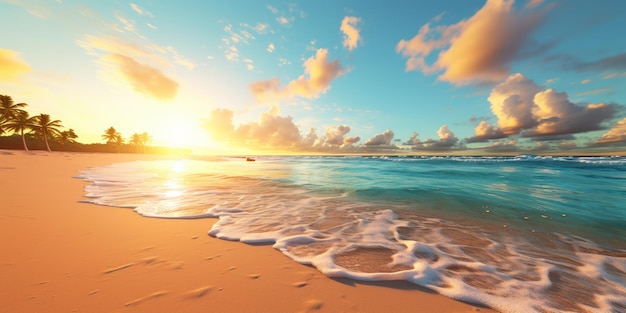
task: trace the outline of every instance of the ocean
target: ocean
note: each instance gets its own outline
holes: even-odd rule
[[[79,177],[91,183],[85,188],[87,202],[114,207],[129,208],[146,217],[173,218],[218,218],[207,234],[221,239],[252,243],[270,244],[296,262],[312,265],[329,277],[344,277],[360,280],[404,280],[458,300],[485,305],[502,312],[626,312],[626,157],[549,157],[522,155],[513,157],[432,157],[412,156],[378,157],[354,156],[290,156],[260,157],[254,162],[246,162],[245,158],[193,156],[182,160],[120,163],[83,170]]]

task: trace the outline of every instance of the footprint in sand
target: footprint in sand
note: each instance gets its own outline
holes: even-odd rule
[[[261,275],[259,274],[254,273],[252,274],[247,275],[248,278],[252,279],[256,279],[260,278]]]
[[[301,288],[304,287],[308,285],[308,282],[304,281],[299,281],[301,282],[296,282],[291,285],[295,287],[297,288]]]
[[[305,302],[304,303],[305,309],[302,311],[300,312],[309,312],[321,310],[322,306],[323,308],[323,302],[320,300],[316,299],[312,299]]]

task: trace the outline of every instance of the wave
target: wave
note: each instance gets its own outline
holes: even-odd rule
[[[197,161],[168,161],[123,163],[83,171],[79,177],[92,183],[86,187],[87,203],[132,208],[139,214],[150,217],[183,218],[215,217],[219,219],[208,233],[214,237],[248,243],[268,243],[297,262],[314,266],[327,276],[369,280],[405,280],[459,300],[486,305],[503,312],[606,312],[623,310],[626,306],[626,251],[624,245],[624,220],[619,218],[611,228],[618,235],[608,244],[601,244],[576,234],[558,231],[568,223],[578,223],[573,228],[585,228],[585,219],[576,219],[574,212],[555,214],[546,212],[514,221],[507,215],[498,215],[502,206],[477,206],[485,201],[476,195],[474,200],[465,193],[460,197],[453,195],[468,185],[464,180],[456,188],[450,173],[443,172],[450,164],[437,168],[431,179],[442,177],[452,189],[441,191],[422,186],[423,194],[405,193],[370,187],[379,184],[385,186],[398,185],[397,180],[415,176],[425,179],[424,172],[391,171],[380,162],[397,161],[424,161],[423,157],[352,158],[348,161],[340,158],[278,158],[258,161],[243,170],[239,160],[217,162]],[[468,157],[429,157],[429,167],[442,160],[457,162],[555,162],[554,158],[521,156],[504,158]],[[535,197],[557,197],[553,191]],[[575,158],[576,164],[588,162],[589,158]],[[340,180],[354,174],[359,180]],[[592,157],[592,161],[614,161],[615,157],[601,160]],[[513,195],[505,189],[504,195]],[[381,179],[372,182],[374,176]]]

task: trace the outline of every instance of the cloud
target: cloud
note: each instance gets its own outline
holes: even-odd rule
[[[578,106],[569,101],[567,94],[557,92],[553,89],[549,89],[536,94],[534,100],[536,106],[532,110],[538,124],[535,128],[525,131],[522,136],[530,137],[543,136],[566,135],[603,129],[601,124],[605,121],[613,117],[615,110],[614,105],[604,104],[606,103],[591,104],[584,106]]]
[[[611,129],[595,141],[595,144],[600,144],[604,145],[609,144],[626,144],[626,117],[616,123]]]
[[[346,139],[345,136],[350,132],[351,128],[346,125],[341,125],[339,126],[331,126],[327,127],[322,138],[319,138],[315,145],[325,147],[325,146],[338,147],[344,145]],[[352,144],[356,142],[353,141],[358,141],[361,139],[356,140],[356,138],[353,138],[347,141]]]
[[[252,149],[273,150],[282,150],[296,152],[308,151],[327,152],[338,151],[345,148],[350,148],[361,139],[357,136],[347,137],[351,127],[344,125],[327,127],[322,136],[318,138],[315,128],[310,128],[306,135],[302,137],[298,127],[290,116],[284,117],[268,112],[263,112],[257,122],[251,122],[234,127],[233,122],[233,111],[226,109],[214,109],[203,125],[215,140],[230,143]]]
[[[623,53],[612,56],[603,58],[595,61],[589,62],[581,62],[579,61],[572,65],[572,68],[578,71],[587,71],[598,72],[605,71],[626,70],[626,53]]]
[[[536,7],[542,4],[544,0],[528,0],[526,7],[531,9]]]
[[[501,130],[497,128],[483,120],[479,124],[475,129],[475,136],[467,139],[467,143],[478,142],[483,142],[494,139],[499,139],[507,137]]]
[[[42,19],[46,19],[52,15],[52,11],[50,7],[47,2],[35,1],[27,1],[13,0],[9,0],[8,3],[19,7],[23,9],[32,15],[38,18]]]
[[[305,61],[303,65],[305,73],[295,80],[288,83],[284,88],[280,89],[280,82],[278,78],[264,81],[255,82],[249,85],[249,89],[258,100],[274,100],[289,99],[297,97],[311,99],[319,97],[320,94],[325,94],[330,87],[331,81],[340,76],[346,72],[342,67],[339,60],[328,61],[328,51],[325,49],[319,49],[316,54]]]
[[[165,75],[159,68],[168,68],[174,65],[164,56],[171,55],[175,63],[186,67],[191,70],[195,64],[184,58],[172,47],[165,48],[149,43],[142,46],[127,41],[122,38],[113,36],[105,37],[86,35],[85,39],[75,42],[90,54],[97,58],[95,62],[102,66],[106,73],[112,70],[122,76],[136,92],[162,100],[172,99],[176,96],[179,84],[171,78]],[[113,80],[118,79],[113,76]]]
[[[287,27],[291,26],[291,24],[295,19],[294,17],[290,17],[290,18],[283,16],[281,16],[276,18],[276,21],[282,25],[287,26]]]
[[[134,3],[131,3],[130,5],[133,10],[140,15],[148,16],[150,17],[154,17],[150,12],[142,8],[138,5]]]
[[[519,151],[518,142],[517,140],[511,140],[507,141],[498,141],[491,144],[487,146],[483,146],[475,149],[480,149],[494,153],[497,152],[502,153]]]
[[[580,106],[572,103],[565,92],[558,92],[553,89],[544,90],[531,80],[518,73],[510,76],[506,80],[494,87],[488,99],[491,103],[491,109],[498,119],[498,128],[481,121],[475,130],[475,136],[466,141],[471,142],[480,142],[519,134],[524,137],[532,137],[538,140],[545,138],[570,138],[569,135],[603,129],[602,123],[612,118],[617,108],[614,104],[599,103]]]
[[[300,146],[302,139],[300,135],[298,127],[294,124],[291,117],[283,117],[274,115],[268,112],[263,112],[260,117],[258,122],[252,122],[235,127],[232,125],[233,112],[226,109],[217,109],[212,111],[210,116],[204,126],[215,140],[230,142],[252,148],[263,149],[292,149]]]
[[[397,52],[408,58],[406,65],[406,71],[421,71],[426,74],[431,74],[444,71],[437,79],[458,85],[477,84],[490,84],[499,81],[508,75],[510,70],[509,63],[514,60],[522,57],[522,50],[525,46],[532,31],[540,25],[543,19],[543,13],[525,12],[517,12],[513,10],[513,0],[488,0],[484,6],[473,16],[456,24],[431,28],[430,24],[423,25],[416,36],[409,40],[401,40],[396,47]],[[435,62],[431,65],[426,64],[426,59],[435,51],[439,51]]]
[[[409,139],[404,143],[402,144],[407,145],[417,145],[420,141],[418,138],[419,134],[417,132],[413,132]]]
[[[384,133],[377,134],[373,137],[367,140],[364,144],[366,146],[390,146],[391,142],[392,141],[394,137],[394,132],[389,129],[383,132]]]
[[[4,49],[0,48],[0,81],[10,81],[15,79],[20,76],[20,75],[31,71],[31,67],[23,60],[19,56],[18,52],[12,50]]]
[[[562,141],[558,146],[559,150],[570,150],[578,148],[578,147],[575,142],[569,141],[570,142]]]
[[[120,72],[133,88],[137,92],[148,95],[161,100],[169,100],[176,96],[178,88],[178,83],[164,75],[161,71],[152,67],[140,63],[130,57],[115,53],[104,57],[102,60],[115,64]]]
[[[599,94],[609,92],[613,90],[612,88],[609,87],[605,88],[601,88],[587,91],[574,94],[579,97],[582,96],[586,95]]]
[[[537,122],[532,114],[532,109],[535,105],[533,101],[535,94],[541,91],[541,87],[536,84],[531,80],[525,77],[521,74],[517,73],[508,77],[505,81],[494,87],[488,99],[491,104],[491,109],[498,119],[499,131],[506,135],[517,134],[522,130],[531,128],[536,126]]]
[[[266,49],[269,53],[273,53],[273,52],[275,49],[275,47],[273,43],[271,43],[267,46],[269,47]]]
[[[430,138],[424,141],[420,141],[417,137],[416,133],[413,134],[409,140],[413,145],[412,149],[417,150],[436,151],[449,150],[454,148],[459,140],[456,136],[446,125],[442,125],[437,132],[439,139],[437,140]]]
[[[360,34],[360,30],[355,26],[362,20],[356,17],[350,16],[346,16],[341,23],[340,29],[344,35],[343,46],[348,48],[350,52],[357,47],[357,43],[361,40]]]

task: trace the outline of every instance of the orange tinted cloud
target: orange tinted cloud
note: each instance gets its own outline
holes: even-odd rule
[[[339,126],[331,126],[327,127],[322,138],[318,139],[316,143],[317,146],[330,146],[335,147],[342,146],[345,142],[345,136],[350,132],[351,128],[346,125],[341,125]]]
[[[102,58],[103,60],[116,65],[119,71],[133,88],[137,92],[148,95],[161,100],[171,99],[176,96],[178,88],[178,83],[164,75],[161,71],[152,67],[140,63],[132,58],[119,54],[111,54]]]
[[[299,97],[310,99],[319,97],[320,94],[326,93],[330,86],[331,81],[345,73],[338,59],[328,62],[328,51],[325,49],[319,49],[316,54],[305,61],[303,65],[304,69],[304,74],[287,84],[284,88],[280,89],[280,82],[277,78],[265,81],[255,82],[249,85],[249,89],[258,100],[272,100],[289,99]]]
[[[423,25],[415,37],[407,41],[402,39],[397,45],[396,51],[407,58],[406,71],[418,70],[428,74],[444,71],[437,79],[459,85],[493,83],[499,81],[508,75],[510,69],[508,63],[518,57],[531,32],[542,22],[543,13],[534,13],[524,14],[513,11],[513,0],[488,0],[484,6],[473,16],[456,24],[431,28],[429,24]],[[437,59],[432,65],[428,65],[425,60],[434,51],[439,51]]]
[[[19,57],[17,52],[15,51],[0,48],[0,81],[8,81],[13,80],[20,76],[21,74],[29,72],[31,69],[29,65]]]
[[[217,109],[213,111],[204,126],[215,140],[233,143],[251,148],[264,149],[291,149],[299,147],[302,141],[298,127],[294,123],[291,117],[283,117],[272,114],[268,112],[263,112],[260,117],[258,122],[252,122],[235,127],[232,122],[233,112],[227,109]]]
[[[601,136],[595,143],[598,144],[624,143],[626,143],[626,117],[616,123],[609,131]]]
[[[439,139],[437,140],[430,138],[426,139],[425,141],[421,141],[417,138],[419,134],[414,133],[406,144],[413,145],[412,149],[417,150],[438,151],[445,150],[449,150],[454,148],[459,140],[456,136],[446,125],[442,125],[437,132]]]
[[[517,73],[508,77],[506,80],[494,87],[488,99],[491,104],[491,109],[498,119],[498,125],[501,132],[508,135],[518,133],[522,130],[536,126],[536,121],[532,114],[532,110],[535,105],[533,101],[534,97],[541,89],[538,85],[521,74]]]
[[[572,103],[565,92],[558,92],[553,89],[544,90],[531,80],[518,73],[510,76],[506,80],[494,87],[488,99],[491,103],[491,109],[498,119],[498,129],[482,121],[475,129],[476,135],[468,140],[468,142],[484,141],[490,139],[502,138],[511,135],[520,134],[525,137],[539,137],[568,135],[602,129],[602,123],[613,117],[615,113],[615,105],[602,103],[592,104],[582,106]]]
[[[86,50],[88,54],[97,57],[96,62],[102,66],[105,71],[113,71],[123,77],[136,92],[153,97],[160,100],[169,100],[176,97],[179,84],[161,71],[158,67],[173,67],[166,57],[167,53],[171,53],[176,63],[192,69],[193,64],[179,55],[173,47],[163,48],[150,43],[143,45],[132,43],[118,36],[98,36],[86,35],[84,40],[77,40],[77,44]]]
[[[212,138],[217,141],[226,142],[251,149],[258,149],[272,151],[282,150],[295,152],[300,151],[329,152],[355,148],[352,146],[361,140],[359,136],[349,137],[345,136],[350,132],[350,126],[344,125],[327,127],[321,138],[317,136],[315,128],[310,128],[307,134],[302,136],[298,127],[290,116],[281,116],[274,114],[273,110],[262,113],[258,121],[242,124],[237,126],[233,125],[233,111],[226,109],[217,109],[212,111],[210,116],[205,122],[205,127],[209,132]]]
[[[382,133],[378,134],[367,140],[364,144],[366,146],[389,146],[394,137],[394,133],[392,130],[388,129]]]
[[[348,48],[350,52],[351,51],[356,48],[359,41],[361,41],[360,30],[355,26],[361,21],[359,17],[347,16],[341,22],[340,30],[344,35],[343,46]]]

